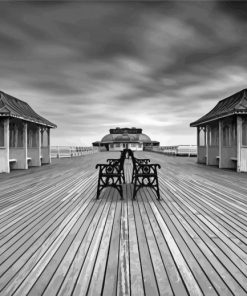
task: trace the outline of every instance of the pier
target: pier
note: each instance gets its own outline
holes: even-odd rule
[[[106,188],[97,201],[96,196],[98,172],[95,168],[96,163],[105,163],[106,159],[119,157],[120,152],[103,152],[71,158],[53,159],[52,164],[0,175],[0,295],[48,295],[145,295],[149,296],[164,295],[225,295],[247,295],[247,189],[246,174],[239,174],[231,170],[221,170],[216,167],[197,164],[194,158],[173,157],[144,151],[134,153],[138,157],[150,158],[152,162],[160,163],[159,178],[161,198],[159,202],[154,192],[149,187],[139,191],[135,201],[131,201],[133,188],[129,183],[132,166],[129,160],[124,161],[127,184],[123,184],[123,201],[116,189]]]

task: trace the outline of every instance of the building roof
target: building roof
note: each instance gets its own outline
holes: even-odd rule
[[[106,135],[102,138],[101,143],[105,143],[122,142],[151,142],[151,140],[147,135],[143,134],[110,134]]]
[[[0,92],[0,117],[9,117],[18,118],[27,121],[46,126],[53,128],[57,126],[39,115],[25,102],[7,94],[1,91]]]
[[[247,114],[247,89],[244,89],[218,102],[217,104],[212,110],[196,121],[191,123],[190,125],[191,127],[195,127],[218,119],[236,114]]]
[[[101,142],[102,143],[124,142],[128,143],[129,142],[134,142],[138,143],[142,142],[147,143],[152,142],[149,136],[146,136],[148,135],[142,133],[142,129],[132,128],[126,128],[120,129],[122,128],[118,128],[114,129],[110,129],[110,134],[105,135],[102,139]]]

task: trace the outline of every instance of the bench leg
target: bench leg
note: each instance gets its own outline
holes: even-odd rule
[[[122,200],[123,198],[123,192],[121,176],[119,176],[117,180],[112,184],[109,183],[109,178],[107,177],[106,176],[104,181],[103,178],[101,175],[99,175],[98,180],[97,190],[96,199],[99,199],[99,197],[101,193],[102,190],[107,187],[112,187],[116,189],[119,193],[121,197]]]
[[[140,183],[139,185],[137,184],[138,180],[138,176],[137,178],[134,178],[134,184],[133,197],[133,201],[136,197],[136,195],[140,188],[149,187],[154,190],[157,196],[157,199],[160,200],[160,193],[159,188],[158,177],[155,177],[155,179],[153,183],[151,185],[151,181],[150,184],[146,185],[141,182],[138,183]]]
[[[158,177],[156,177],[156,190],[155,190],[157,194],[157,199],[160,200],[160,193],[159,188]]]
[[[99,199],[100,194],[102,189],[100,189],[100,182],[101,178],[99,174],[98,180],[97,191],[96,199]]]
[[[140,187],[137,186],[136,181],[137,181],[135,178],[134,183],[133,196],[133,200],[135,200],[136,196],[137,193],[140,188]]]

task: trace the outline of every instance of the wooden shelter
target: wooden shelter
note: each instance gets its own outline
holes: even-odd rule
[[[17,169],[26,169],[30,166],[41,166],[41,164],[46,164],[51,162],[50,153],[50,128],[54,128],[57,126],[36,113],[27,103],[0,91],[0,172],[9,172],[10,168]]]
[[[244,89],[239,92],[218,102],[218,104],[208,113],[196,121],[190,124],[191,127],[197,127],[198,163],[204,163],[207,165],[217,165],[221,168],[234,168],[239,172],[247,172],[247,89]]]

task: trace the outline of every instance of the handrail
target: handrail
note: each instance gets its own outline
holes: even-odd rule
[[[51,146],[51,158],[58,158],[69,157],[82,156],[87,154],[91,154],[99,152],[98,147],[86,146],[88,147],[82,146]]]

